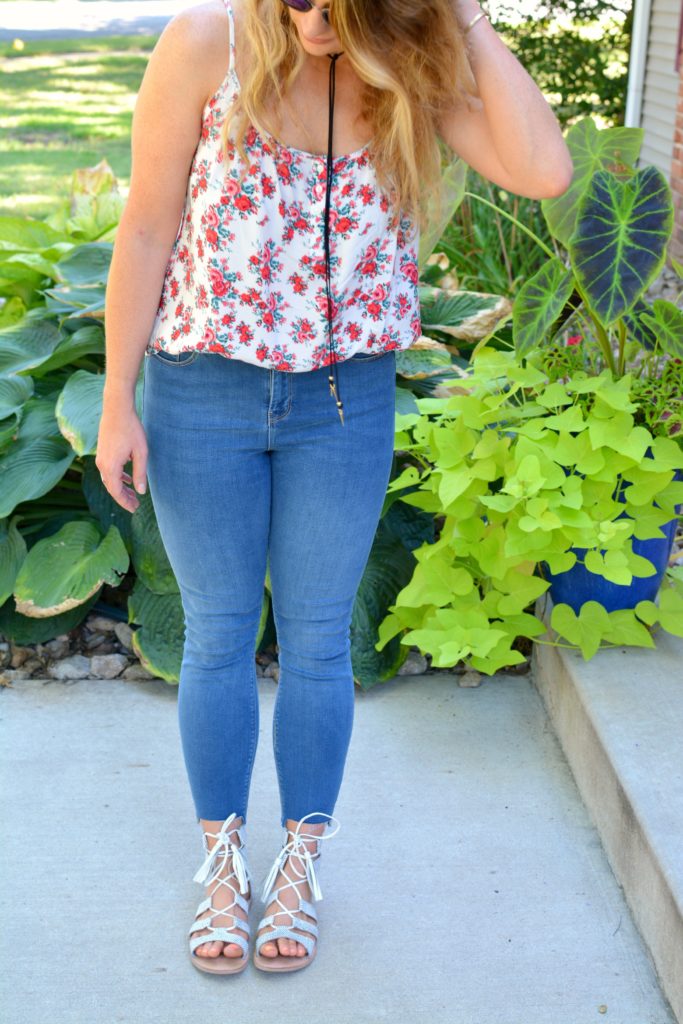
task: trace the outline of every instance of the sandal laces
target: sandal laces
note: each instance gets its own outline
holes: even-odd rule
[[[242,833],[244,825],[234,831],[238,832],[241,842],[241,846],[237,846],[229,835],[231,822],[238,816],[233,812],[223,823],[218,833],[202,833],[204,847],[207,852],[206,858],[193,877],[194,882],[209,884],[218,877],[225,866],[229,857],[233,857],[233,870],[238,880],[241,894],[247,892],[250,873],[243,854],[244,846],[244,841]],[[207,835],[216,838],[216,842],[209,852],[208,848]]]
[[[320,857],[319,842],[333,837],[339,830],[342,824],[333,815],[329,815],[324,812],[311,812],[299,821],[291,840],[282,847],[273,864],[265,881],[261,900],[266,902],[276,879],[287,858],[293,854],[301,858],[304,865],[304,874],[299,874],[297,864],[293,865],[295,872],[300,879],[307,879],[314,900],[318,901],[322,899],[322,893],[316,873],[312,862]],[[316,814],[323,815],[337,822],[337,827],[335,831],[318,835],[299,832],[299,827],[306,818]],[[315,858],[305,844],[306,840],[317,840]],[[300,883],[291,881],[288,887],[295,887]]]

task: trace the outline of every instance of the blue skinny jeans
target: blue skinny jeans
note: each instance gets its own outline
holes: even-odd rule
[[[179,587],[184,616],[185,632],[178,691],[178,718],[183,756],[198,820],[222,821],[232,812],[247,821],[248,794],[260,727],[255,652],[268,563],[280,670],[273,716],[272,738],[283,828],[288,819],[324,823],[333,812],[341,785],[354,715],[354,687],[350,651],[350,623],[354,601],[370,552],[390,476],[394,448],[395,352],[355,355],[336,365],[346,421],[343,426],[329,391],[328,367],[302,372],[272,370],[219,354],[194,351],[177,354],[158,352],[144,354],[143,421],[148,447],[147,481],[164,546]]]

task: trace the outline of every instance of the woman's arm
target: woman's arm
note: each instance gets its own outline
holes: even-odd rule
[[[132,159],[130,191],[116,234],[105,299],[106,371],[96,461],[105,487],[120,505],[133,513],[139,504],[134,492],[124,485],[132,479],[122,468],[132,458],[134,488],[141,492],[145,489],[147,450],[145,435],[135,410],[135,388],[141,362],[158,307],[165,271],[181,218],[192,160],[201,134],[201,118],[204,106],[226,75],[229,58],[229,30],[223,2],[212,2],[180,12],[166,25],[150,57],[136,101],[132,130]]]
[[[463,103],[451,111],[442,121],[439,133],[450,148],[485,178],[518,195],[539,199],[561,195],[569,186],[573,172],[571,157],[555,115],[534,81],[506,46],[487,18],[480,18],[465,36],[469,59],[481,104],[473,112]],[[460,25],[463,29],[481,8],[475,0],[454,0],[453,9]]]
[[[127,402],[133,409],[135,383],[159,303],[165,270],[180,222],[191,164],[201,134],[201,117],[204,106],[226,73],[229,56],[227,19],[210,3],[181,12],[166,25],[151,55],[137,97],[132,126],[132,160],[130,190],[116,234],[106,293],[105,312],[106,340],[106,372],[105,397]]]

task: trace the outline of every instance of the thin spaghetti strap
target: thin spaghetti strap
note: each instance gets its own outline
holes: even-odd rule
[[[235,72],[235,41],[234,20],[232,8],[231,4],[231,0],[224,0],[224,1],[229,23],[230,47],[229,72]]]

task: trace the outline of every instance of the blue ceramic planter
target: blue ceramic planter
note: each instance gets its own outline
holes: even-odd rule
[[[629,585],[615,584],[598,575],[587,570],[582,562],[578,562],[570,569],[554,576],[544,564],[543,574],[550,582],[549,594],[554,604],[566,603],[578,614],[583,604],[590,600],[598,602],[609,612],[624,609],[633,609],[642,600],[654,601],[659,591],[673,545],[678,519],[673,519],[659,527],[665,536],[642,540],[632,538],[633,552],[648,559],[656,569],[655,573],[648,577],[634,577]],[[575,552],[581,560],[587,549],[575,548]],[[683,477],[681,471],[677,469],[673,478],[680,481]]]
[[[677,523],[675,519],[659,528],[665,533],[665,537],[643,540],[633,539],[632,546],[635,553],[648,559],[656,567],[656,573],[648,577],[634,577],[630,585],[615,584],[598,575],[587,570],[579,561],[568,571],[553,576],[545,567],[544,574],[551,583],[549,593],[554,604],[566,603],[578,614],[583,604],[590,600],[599,602],[609,612],[627,608],[632,609],[642,600],[654,601],[661,585],[673,544]],[[586,550],[577,548],[574,552],[582,559]]]

